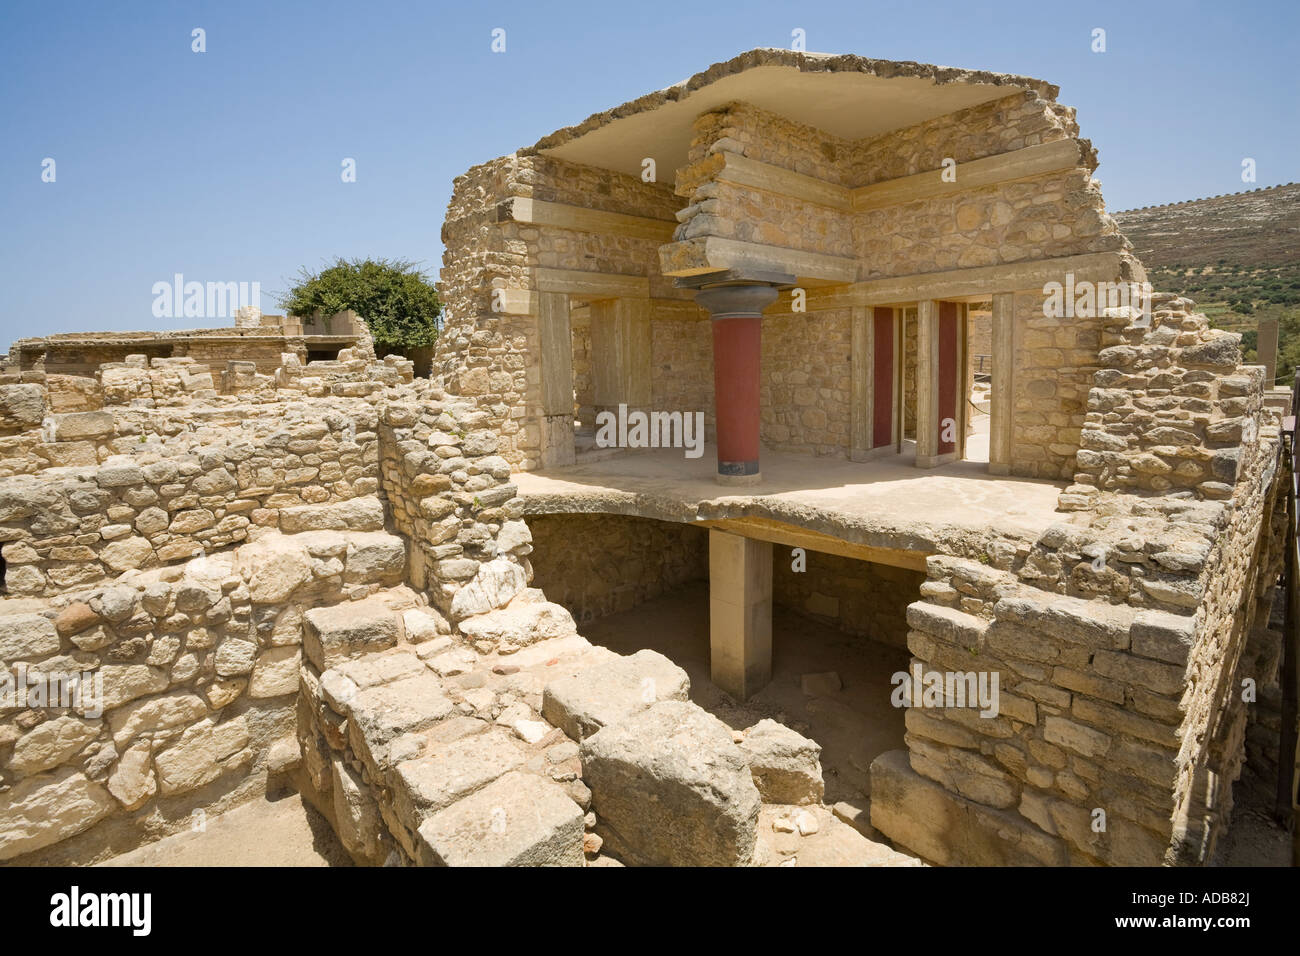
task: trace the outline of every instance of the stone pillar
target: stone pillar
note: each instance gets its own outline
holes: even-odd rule
[[[617,411],[618,405],[626,403],[630,408],[648,406],[651,401],[651,337],[649,300],[621,298],[592,301],[591,308],[592,362],[594,403],[597,408]],[[572,403],[572,380],[570,380],[570,403]]]
[[[999,293],[992,296],[992,314],[991,325],[992,377],[990,397],[990,419],[989,474],[1008,475],[1011,469],[1014,411],[1015,333],[1015,293]]]
[[[1277,384],[1276,379],[1276,371],[1279,337],[1279,323],[1276,318],[1260,320],[1258,324],[1257,341],[1257,364],[1263,365],[1266,369],[1265,382],[1266,389]]]
[[[711,680],[738,701],[746,699],[770,682],[772,651],[772,544],[717,530],[710,530],[710,656]]]
[[[938,455],[937,397],[938,335],[939,302],[932,300],[921,300],[917,306],[917,346],[916,369],[917,390],[916,409],[916,465],[927,467],[935,461]]]
[[[540,351],[539,360],[541,383],[542,419],[540,460],[543,468],[571,464],[575,462],[574,425],[574,401],[569,297],[565,293],[538,293]]]
[[[761,311],[777,298],[777,289],[769,284],[744,283],[706,288],[696,293],[696,302],[709,311],[712,319],[716,417],[717,421],[717,481],[722,484],[754,484],[760,482],[759,455],[761,345]]]

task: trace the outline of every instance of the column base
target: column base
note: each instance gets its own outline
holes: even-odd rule
[[[716,474],[714,478],[719,485],[730,486],[750,486],[760,484],[762,480],[761,472],[757,472],[753,474],[743,475]]]

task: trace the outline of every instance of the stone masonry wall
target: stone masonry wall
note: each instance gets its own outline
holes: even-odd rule
[[[674,522],[605,514],[568,514],[560,515],[531,515],[526,518],[534,540],[534,585],[542,589],[550,599],[565,607],[579,623],[630,609],[687,582],[708,578],[708,535],[706,530]]]
[[[773,591],[774,603],[845,632],[900,648],[907,646],[907,606],[915,599],[926,576],[924,572],[884,565],[818,552],[807,552],[807,570],[795,573],[788,558],[789,549],[777,548],[774,562]]]
[[[194,433],[183,427],[173,436],[124,436],[115,442],[130,449],[93,466],[63,469],[59,474],[0,479],[0,534],[6,566],[5,584],[10,594],[40,595],[90,583],[133,569],[180,561],[246,539],[252,526],[300,531],[298,508],[374,494],[379,484],[375,409],[367,403],[340,403],[331,407],[292,405],[272,420],[250,415],[241,429],[227,425],[215,430],[223,439],[193,442]],[[109,417],[105,411],[62,418]]]
[[[167,568],[125,572],[105,587],[67,590],[52,601],[0,600],[0,695],[6,696],[0,722],[0,861],[85,864],[193,825],[267,789],[267,779],[297,759],[293,738],[305,610],[365,596],[402,580],[404,543],[382,531],[382,510],[371,525],[347,520],[357,530],[318,530],[297,535],[264,534],[257,542]],[[80,680],[80,697],[70,690]]]
[[[948,790],[946,809],[1003,829],[997,848],[974,841],[940,862],[1011,862],[1145,864],[1203,862],[1231,809],[1231,782],[1239,773],[1248,714],[1240,696],[1242,678],[1268,679],[1254,672],[1262,655],[1247,650],[1251,633],[1265,625],[1279,559],[1272,515],[1279,487],[1277,412],[1260,406],[1260,383],[1238,364],[1235,340],[1210,374],[1191,377],[1198,389],[1172,395],[1226,395],[1226,407],[1209,402],[1192,412],[1160,391],[1132,397],[1135,408],[1166,410],[1223,439],[1220,447],[1163,448],[1161,455],[1205,461],[1231,451],[1235,483],[1198,500],[1187,486],[1154,496],[1155,486],[1108,480],[1107,487],[1133,488],[1138,494],[1105,492],[1083,480],[1061,494],[1061,507],[1074,517],[1051,527],[1030,549],[990,549],[984,561],[932,557],[922,599],[908,608],[909,648],[925,670],[998,672],[1001,713],[992,719],[962,708],[910,708],[907,717],[910,769]],[[1186,348],[1202,358],[1201,318],[1157,311],[1156,329],[1187,325]],[[1157,368],[1152,357],[1170,358],[1169,349],[1150,341],[1134,347],[1136,369]],[[883,799],[880,824],[898,837],[909,825],[891,817]],[[1094,392],[1105,393],[1115,377],[1101,369]],[[1093,827],[1096,810],[1105,811],[1105,829]],[[1230,413],[1232,426],[1208,431]],[[1232,439],[1253,432],[1251,443]]]

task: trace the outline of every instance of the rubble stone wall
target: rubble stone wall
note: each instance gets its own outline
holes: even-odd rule
[[[896,647],[906,648],[908,631],[906,608],[915,599],[926,576],[924,572],[868,562],[820,552],[807,551],[805,571],[793,571],[789,548],[777,547],[774,553],[773,602],[811,619],[849,633]]]
[[[551,600],[565,607],[579,623],[627,610],[670,591],[684,583],[708,578],[708,531],[680,523],[606,514],[527,515],[534,542],[534,586],[542,589]]]
[[[1274,534],[1280,440],[1276,410],[1262,405],[1258,377],[1239,363],[1234,336],[1217,366],[1190,378],[1196,389],[1180,391],[1182,371],[1168,373],[1180,354],[1150,342],[1136,344],[1127,363],[1170,386],[1143,391],[1129,378],[1128,404],[1112,401],[1102,407],[1167,413],[1188,425],[1185,448],[1159,446],[1161,457],[1204,462],[1220,455],[1235,462],[1230,484],[1206,492],[1189,481],[1161,496],[1120,472],[1085,477],[1061,494],[1061,508],[1073,517],[1053,526],[1028,548],[990,548],[985,560],[931,557],[922,599],[908,608],[908,648],[924,671],[998,673],[1001,711],[993,718],[962,707],[913,707],[906,716],[910,770],[942,787],[944,811],[1004,829],[1002,841],[945,850],[943,862],[1020,862],[1140,865],[1205,862],[1232,807],[1231,783],[1239,775],[1250,708],[1240,697],[1244,677],[1267,684],[1275,654],[1258,634],[1266,630],[1282,539]],[[1224,337],[1203,333],[1203,317],[1185,314],[1176,307],[1157,311],[1154,336],[1174,341],[1159,329],[1177,326],[1191,355]],[[909,822],[895,818],[882,796],[879,826],[906,843]],[[1112,414],[1115,435],[1148,435],[1163,424],[1146,417],[1138,429]],[[1102,368],[1093,394],[1107,395],[1117,376]],[[1193,411],[1184,405],[1184,396],[1210,396]],[[1102,415],[1092,415],[1089,426],[1106,435]],[[882,781],[903,779],[882,763]]]
[[[295,535],[267,534],[251,544],[167,568],[125,572],[104,587],[66,590],[52,601],[0,600],[0,660],[6,665],[1,690],[11,695],[0,718],[0,861],[87,863],[179,830],[266,790],[268,774],[278,773],[297,754],[293,739],[305,610],[367,596],[402,580],[404,543],[383,531],[319,530]],[[80,697],[62,692],[81,680]]]
[[[251,527],[299,529],[300,508],[373,495],[378,487],[377,413],[365,402],[324,407],[288,406],[278,419],[249,414],[241,427],[228,424],[208,431],[190,432],[186,425],[203,426],[202,419],[173,421],[175,436],[128,434],[111,441],[112,454],[102,464],[0,479],[0,529],[6,566],[5,585],[10,594],[51,594],[135,569],[181,561],[247,539]],[[114,427],[112,415],[104,411],[61,416],[59,425],[80,434]],[[106,441],[88,436],[77,442]],[[190,435],[206,437],[208,441],[192,441]],[[91,417],[95,422],[71,421]]]

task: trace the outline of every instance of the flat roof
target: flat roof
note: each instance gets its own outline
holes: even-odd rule
[[[713,66],[683,81],[592,116],[581,123],[556,131],[520,153],[539,153],[572,162],[639,176],[643,158],[654,157],[658,168],[670,172],[686,165],[694,120],[703,113],[731,102],[744,102],[852,141],[872,137],[1006,96],[1019,90],[1032,91],[1054,101],[1060,88],[1035,78],[903,61],[876,60],[851,54],[806,53],[780,49],[755,49]]]

